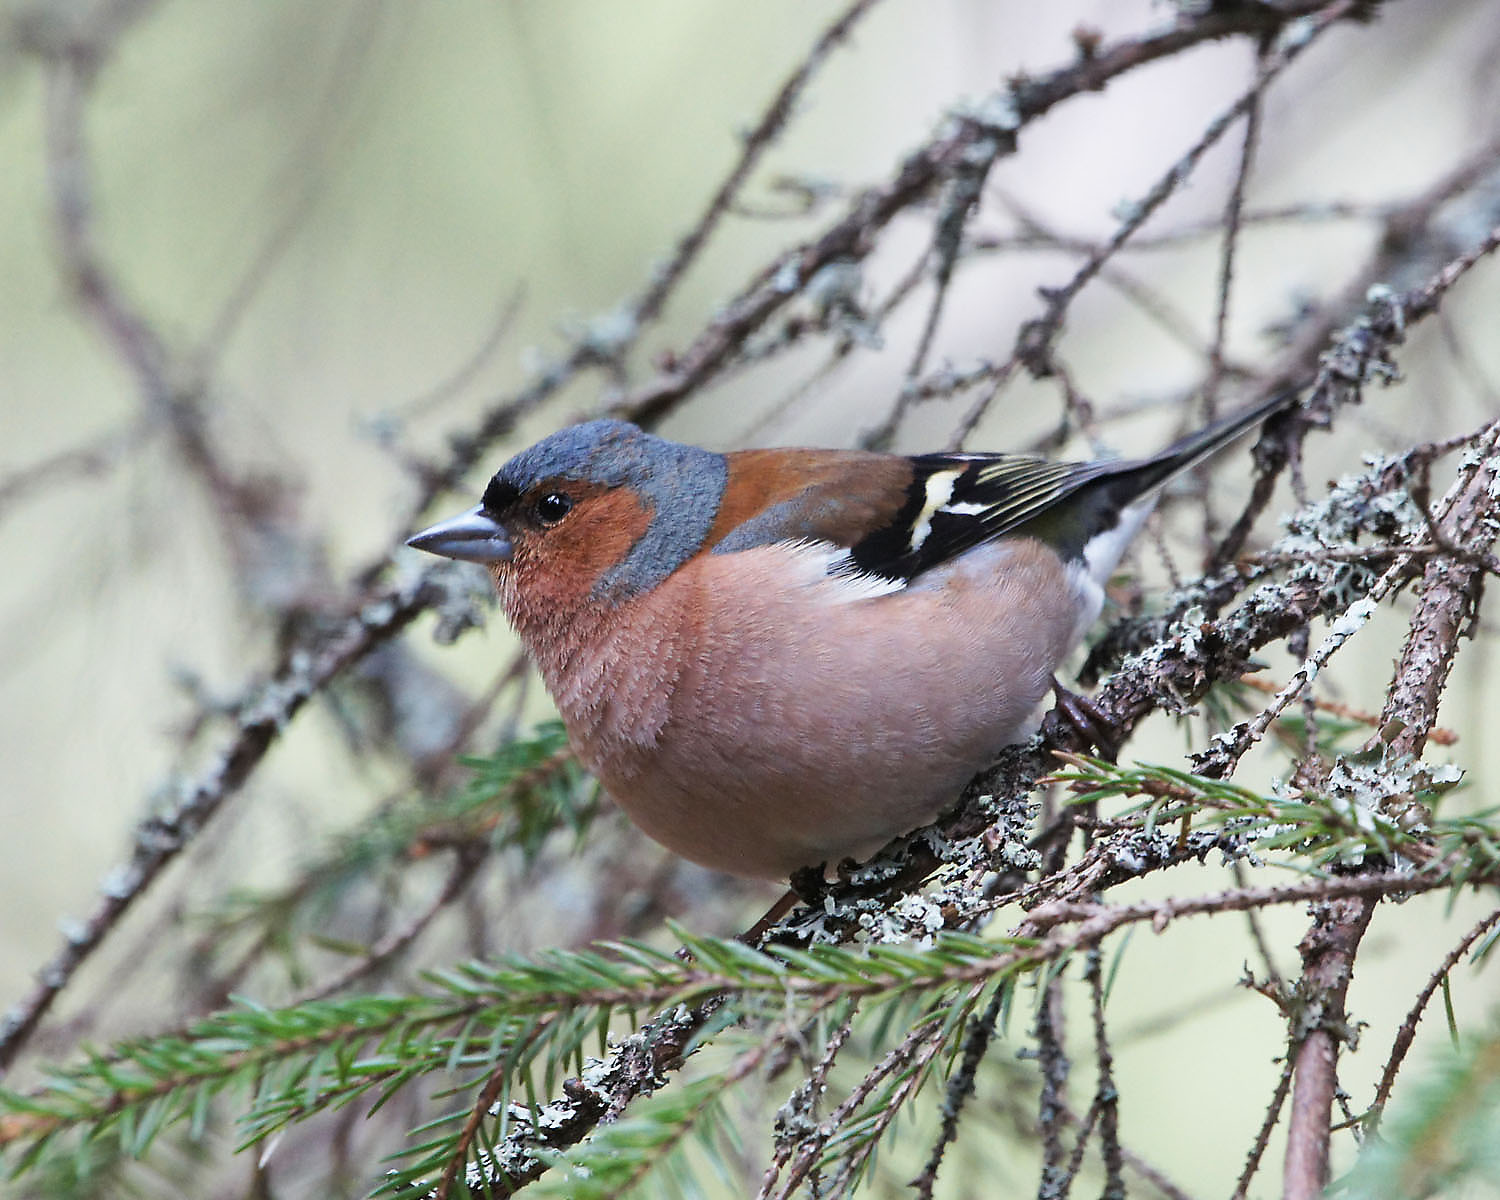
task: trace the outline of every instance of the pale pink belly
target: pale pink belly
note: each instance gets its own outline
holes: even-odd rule
[[[783,879],[795,868],[862,856],[937,815],[1003,746],[1029,735],[1053,672],[1070,649],[1079,620],[1062,567],[1028,541],[990,545],[903,592],[843,603],[828,603],[830,583],[788,572],[782,548],[768,547],[698,561],[703,568],[687,579],[671,578],[652,599],[652,636],[612,637],[552,688],[583,759],[642,830],[686,858],[733,874]]]

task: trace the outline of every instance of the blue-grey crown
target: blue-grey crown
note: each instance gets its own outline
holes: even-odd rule
[[[506,496],[513,498],[547,480],[571,480],[632,489],[652,511],[651,524],[620,564],[606,572],[595,587],[595,595],[618,600],[653,588],[700,550],[717,514],[727,480],[727,460],[720,454],[658,437],[622,420],[599,419],[560,430],[513,457],[497,472],[485,494],[485,506],[498,510]]]

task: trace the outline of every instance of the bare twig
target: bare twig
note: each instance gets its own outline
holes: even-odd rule
[[[1260,118],[1263,107],[1262,96],[1257,94],[1245,111],[1245,126],[1240,155],[1226,208],[1221,248],[1213,333],[1209,352],[1208,373],[1201,393],[1201,408],[1205,424],[1218,417],[1219,390],[1226,372],[1225,350],[1234,279],[1235,259],[1239,246],[1245,193],[1260,134]],[[1206,555],[1211,553],[1216,536],[1217,524],[1212,492],[1206,485],[1206,468],[1201,463],[1194,474],[1200,486],[1203,517],[1203,540]],[[1268,47],[1262,42],[1259,57],[1263,62]]]
[[[755,127],[746,134],[740,156],[720,185],[700,219],[679,242],[670,259],[655,274],[648,287],[632,307],[634,322],[639,325],[655,320],[669,295],[731,206],[749,176],[794,113],[798,101],[816,72],[878,0],[855,0],[821,34],[776,93]]]
[[[674,357],[670,369],[622,399],[615,411],[639,422],[653,422],[714,375],[749,336],[829,263],[862,259],[874,244],[874,235],[899,213],[926,199],[978,140],[1004,132],[1012,143],[1016,131],[1067,99],[1099,89],[1123,73],[1196,44],[1239,34],[1264,34],[1293,19],[1325,8],[1318,3],[1288,3],[1275,10],[1249,9],[1215,10],[1141,37],[1124,39],[1049,73],[1017,83],[994,100],[995,111],[1004,113],[1004,126],[984,125],[976,120],[962,121],[907,157],[889,184],[863,192],[845,215],[813,241],[781,255],[759,272],[749,286],[721,307],[719,314],[687,349]]]
[[[1207,151],[1260,100],[1269,84],[1299,56],[1306,46],[1349,13],[1355,0],[1337,0],[1323,7],[1307,27],[1262,60],[1255,83],[1236,102],[1214,119],[1186,152],[1172,164],[1140,200],[1136,201],[1105,244],[1097,248],[1062,287],[1042,290],[1047,303],[1042,315],[1022,325],[1011,358],[1039,377],[1050,373],[1053,349],[1072,301],[1141,227],[1184,184]],[[998,392],[998,386],[964,413],[948,442],[951,448],[962,446]]]
[[[340,973],[298,996],[293,1002],[298,1004],[324,999],[342,991],[379,970],[412,944],[467,886],[484,862],[484,856],[471,847],[463,847],[456,852],[453,863],[443,884],[425,905],[400,926],[388,932],[364,954]]]
[[[782,1110],[787,1116],[809,1120],[814,1119],[834,1064],[852,1032],[854,1015],[857,1006],[851,1006],[849,1013],[837,1026],[827,1040],[822,1054]],[[778,1134],[772,1159],[763,1173],[757,1200],[765,1200],[770,1196],[787,1161],[799,1146],[799,1131],[792,1121],[778,1122]]]
[[[1285,1105],[1292,1083],[1292,1060],[1289,1054],[1284,1060],[1284,1064],[1261,1124],[1253,1141],[1244,1166],[1231,1195],[1231,1200],[1244,1200],[1269,1144],[1270,1137]]]
[[[405,421],[430,411],[459,395],[479,374],[496,353],[512,330],[520,312],[525,295],[525,287],[517,286],[509,291],[502,301],[484,336],[466,360],[444,378],[418,395],[395,406],[390,415],[397,421]]]
[[[853,1087],[848,1095],[825,1120],[804,1134],[797,1152],[789,1164],[779,1187],[767,1196],[767,1200],[789,1200],[814,1167],[823,1148],[828,1141],[869,1098],[884,1080],[901,1071],[909,1072],[906,1082],[897,1092],[911,1090],[946,1043],[941,1033],[945,1014],[939,1013],[917,1022],[897,1046],[890,1051]],[[887,1121],[895,1117],[900,1108],[898,1095],[882,1114]]]
[[[937,1175],[946,1149],[956,1137],[959,1119],[965,1104],[973,1092],[978,1069],[988,1051],[995,1034],[997,1021],[1007,995],[1007,988],[997,987],[983,1013],[976,1018],[972,1017],[965,1031],[959,1067],[949,1079],[942,1108],[942,1121],[938,1137],[922,1170],[910,1184],[919,1200],[931,1200]]]
[[[1379,714],[1360,709],[1354,706],[1322,697],[1312,697],[1311,702],[1314,710],[1356,724],[1378,729],[1380,722]],[[1394,557],[1402,555],[1420,556],[1444,554],[1444,548],[1436,546],[1404,546],[1378,552],[1372,548],[1360,552],[1366,560],[1378,561],[1381,556],[1388,555]],[[1281,689],[1272,681],[1248,675],[1237,681],[1240,685],[1274,697]],[[1429,733],[1429,743],[1449,747],[1460,740],[1454,731],[1435,726]],[[1291,565],[1290,560],[1279,563],[1270,556],[1256,556],[1254,560],[1263,565]]]
[[[739,156],[692,230],[681,239],[670,260],[648,281],[639,297],[624,307],[630,315],[622,334],[603,339],[579,337],[564,357],[541,370],[529,386],[489,407],[472,429],[450,437],[447,461],[424,472],[423,486],[402,527],[409,528],[440,492],[462,478],[494,442],[510,433],[518,421],[560,390],[587,368],[618,363],[646,325],[657,318],[669,297],[730,207],[752,170],[795,110],[797,100],[819,67],[877,0],[856,0],[822,35],[775,95],[746,141]],[[647,424],[662,414],[641,410],[632,412],[633,419]],[[366,572],[362,578],[372,578],[378,566]]]
[[[1121,1144],[1121,1154],[1124,1165],[1168,1200],[1192,1200],[1191,1195],[1172,1181],[1158,1168],[1128,1146]],[[1085,1124],[1074,1111],[1068,1110],[1064,1115],[1070,1125],[1081,1130]]]
[[[0,477],[0,520],[8,515],[14,505],[39,493],[49,486],[103,474],[114,469],[130,452],[141,444],[155,426],[149,421],[138,421],[126,427],[58,452]]]
[[[1213,332],[1209,355],[1209,376],[1204,388],[1202,409],[1205,422],[1217,417],[1217,394],[1225,369],[1225,350],[1236,255],[1240,241],[1245,193],[1259,138],[1263,93],[1256,92],[1245,111],[1245,126],[1240,155],[1224,218]]]
[[[1379,1123],[1390,1097],[1398,1072],[1415,1037],[1417,1026],[1429,1001],[1470,947],[1500,921],[1500,908],[1484,916],[1458,941],[1431,975],[1400,1024],[1366,1119],[1372,1131],[1378,1130]]]
[[[1099,1124],[1100,1148],[1106,1175],[1105,1185],[1101,1194],[1104,1200],[1122,1200],[1125,1195],[1122,1152],[1119,1137],[1119,1119],[1118,1096],[1114,1079],[1114,1062],[1105,1016],[1105,998],[1102,950],[1098,944],[1088,951],[1084,976],[1089,985],[1097,1074],[1094,1100],[1100,1114]]]

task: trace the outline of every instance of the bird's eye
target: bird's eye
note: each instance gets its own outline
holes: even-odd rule
[[[537,499],[534,505],[534,511],[537,518],[545,524],[554,524],[566,516],[573,506],[573,500],[562,492],[549,492]]]

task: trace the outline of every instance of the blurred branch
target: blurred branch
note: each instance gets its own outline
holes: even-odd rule
[[[605,321],[577,341],[562,359],[547,366],[527,388],[489,408],[473,430],[450,436],[448,460],[423,472],[423,487],[405,524],[409,527],[443,489],[457,482],[495,441],[511,432],[519,419],[558,391],[585,368],[621,363],[645,327],[658,318],[669,297],[732,205],[748,177],[795,111],[797,100],[823,63],[878,0],[856,0],[822,34],[775,95],[753,130],[746,137],[740,156],[719,186],[697,223],[680,240],[669,261],[655,273],[638,297],[621,308],[627,319]]]
[[[294,1003],[305,1003],[325,998],[346,990],[375,972],[408,948],[453,901],[472,880],[485,859],[479,847],[460,847],[455,853],[452,865],[444,882],[427,903],[402,925],[388,932],[362,956],[341,972],[299,996]]]
[[[512,330],[521,310],[526,288],[519,286],[510,290],[501,303],[488,331],[470,356],[447,376],[421,394],[397,405],[385,421],[403,422],[415,416],[427,413],[458,396],[477,376],[498,350]]]
[[[900,213],[925,199],[971,155],[981,150],[998,158],[1014,152],[1017,132],[1067,99],[1103,89],[1112,79],[1138,67],[1203,43],[1237,35],[1265,36],[1292,19],[1331,7],[1318,2],[1216,9],[1198,15],[1180,15],[1165,29],[1081,53],[1078,61],[1038,77],[1015,80],[1008,88],[956,117],[936,138],[906,157],[892,181],[862,192],[846,214],[816,239],[779,256],[756,274],[750,285],[721,307],[718,314],[688,348],[675,356],[671,369],[622,398],[614,407],[615,413],[642,424],[657,421],[694,390],[706,383],[753,332],[826,266],[863,259],[874,245],[874,235]],[[1334,6],[1341,10],[1352,7],[1341,2]]]
[[[1384,221],[1400,206],[1390,204],[1329,200],[1276,207],[1245,209],[1240,218],[1240,228],[1287,224],[1299,226],[1326,223]],[[1099,249],[1097,240],[1060,232],[1048,232],[1033,228],[1024,220],[1018,232],[1010,234],[977,234],[969,244],[973,252],[992,253],[1006,251],[1042,251],[1059,250],[1086,256],[1095,254]],[[1126,255],[1175,248],[1208,238],[1223,238],[1225,220],[1221,217],[1182,223],[1153,234],[1143,233],[1132,237],[1119,252]]]
[[[855,26],[879,0],[854,0],[812,45],[777,92],[755,127],[745,134],[741,154],[716,191],[704,213],[690,231],[682,237],[669,260],[656,273],[645,292],[631,305],[632,323],[637,328],[656,319],[674,289],[722,219],[731,210],[747,179],[791,118],[806,87],[834,50],[847,39]]]
[[[371,43],[385,15],[385,6],[378,4],[354,4],[347,8],[343,32],[316,105],[312,124],[297,138],[291,139],[286,163],[274,191],[278,199],[287,195],[284,212],[252,256],[251,261],[222,304],[196,350],[197,372],[205,378],[222,356],[255,299],[259,296],[318,202],[324,183],[316,167],[325,160],[334,140],[338,117],[356,91],[359,69],[369,62]]]
[[[374,599],[316,646],[292,656],[266,683],[260,695],[238,712],[235,732],[207,770],[177,787],[178,800],[167,810],[144,821],[137,831],[131,859],[111,872],[102,885],[100,899],[86,920],[69,925],[64,947],[40,970],[34,991],[0,1018],[0,1074],[7,1070],[53,1002],[124,915],[256,769],[288,723],[311,697],[377,646],[389,640],[437,600],[441,590],[431,574]]]
[[[173,359],[164,341],[128,298],[106,262],[95,238],[91,168],[84,143],[85,101],[99,63],[113,47],[111,39],[99,39],[85,56],[73,54],[54,58],[46,75],[48,176],[63,274],[79,305],[133,375],[145,407],[145,418],[172,430],[187,460],[202,473],[205,485],[221,505],[229,502],[237,488],[206,442],[196,405],[172,379]]]
[[[1482,918],[1454,945],[1420,991],[1400,1025],[1365,1119],[1369,1132],[1377,1134],[1398,1073],[1415,1037],[1417,1026],[1430,999],[1447,980],[1452,970],[1470,947],[1500,922],[1500,908]]]
[[[0,477],[0,521],[7,517],[12,507],[51,486],[100,475],[112,470],[133,450],[145,440],[150,428],[147,422],[136,422],[126,427],[89,440],[84,443],[61,451]]]

